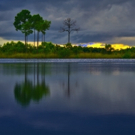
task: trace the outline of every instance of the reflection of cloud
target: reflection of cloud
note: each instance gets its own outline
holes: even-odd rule
[[[0,109],[0,119],[2,117],[9,116],[13,116],[13,111],[4,109]]]
[[[120,71],[113,71],[112,74],[118,76],[120,73]]]
[[[133,106],[134,106],[135,98],[130,98],[134,96],[130,96],[132,95],[135,95],[130,88],[134,88],[134,83],[133,81],[129,83],[128,80],[131,80],[129,75],[127,78],[127,74],[125,77],[123,74],[119,74],[119,77],[117,77],[110,75],[107,76],[103,74],[97,77],[94,75],[88,75],[86,74],[82,76],[80,73],[80,76],[84,79],[79,81],[80,86],[81,86],[77,91],[79,95],[76,98],[77,101],[74,101],[77,103],[78,101],[81,107],[82,105],[84,110],[87,109],[92,113],[117,113],[115,112],[121,113],[125,113],[129,112],[131,113],[135,113],[135,110]],[[129,103],[132,106],[128,106]]]
[[[99,71],[92,71],[91,73],[94,75],[100,75],[102,73]]]
[[[99,68],[100,69],[96,69],[98,74],[89,73],[89,71],[85,72],[80,72],[72,73],[72,69],[71,71],[70,78],[70,84],[71,96],[69,101],[69,99],[65,99],[64,96],[65,96],[64,91],[66,91],[66,88],[63,89],[62,85],[60,85],[62,79],[67,85],[66,75],[62,74],[58,78],[58,75],[52,75],[51,80],[49,78],[48,82],[49,81],[48,83],[51,89],[52,96],[53,98],[49,101],[47,103],[52,110],[55,109],[67,111],[73,111],[77,110],[85,112],[102,114],[123,113],[128,113],[135,114],[134,101],[135,103],[135,93],[132,91],[134,87],[134,83],[133,79],[134,75],[125,72],[121,72],[117,70],[113,70],[110,74],[106,74],[106,69],[103,69],[105,70]],[[78,85],[77,89],[75,83],[77,81],[79,85]],[[105,71],[101,73],[101,70]],[[56,82],[57,79],[57,84]],[[130,82],[128,81],[131,80]],[[52,105],[55,104],[54,106]]]
[[[40,101],[41,104],[35,105],[32,101],[31,105],[33,105],[33,109],[37,110],[38,109],[43,111],[48,110],[52,111],[57,110],[64,112],[76,112],[77,109],[79,112],[100,113],[104,114],[109,113],[130,113],[135,114],[134,101],[135,103],[135,94],[134,90],[135,86],[134,79],[134,66],[130,65],[130,69],[127,65],[116,64],[116,65],[111,64],[111,66],[106,64],[79,64],[71,64],[70,75],[70,92],[71,96],[68,99],[66,94],[68,86],[68,70],[66,64],[54,64],[48,65],[46,62],[46,70],[49,69],[51,74],[45,74],[45,80],[47,85],[50,89],[51,96],[47,98]],[[15,76],[19,78],[13,80],[13,76],[8,74],[10,68],[4,68],[6,73],[6,77],[4,74],[4,80],[6,80],[9,86],[3,86],[3,90],[8,89],[7,93],[11,96],[14,93],[9,94],[9,90],[11,93],[11,85],[15,85],[16,81],[21,77],[21,78],[24,76],[19,76],[18,71],[14,72]],[[15,69],[19,68],[18,65]],[[33,68],[32,64],[30,68]],[[32,75],[32,69],[30,73]],[[30,80],[30,75],[29,78]]]
[[[135,100],[135,84],[134,82],[135,78],[134,65],[130,66],[131,70],[128,69],[129,65],[113,65],[109,66],[106,64],[102,64],[98,65],[90,63],[91,64],[70,64],[70,98],[67,97],[66,92],[68,84],[68,69],[66,64],[46,64],[46,72],[49,68],[49,74],[45,74],[45,81],[50,89],[51,96],[45,99],[41,100],[40,104],[36,104],[33,100],[28,108],[20,108],[20,106],[16,105],[15,100],[11,102],[13,98],[13,87],[16,83],[21,77],[20,85],[24,78],[25,77],[19,75],[17,69],[14,73],[14,77],[8,73],[11,68],[4,68],[6,74],[1,75],[2,80],[4,76],[3,82],[6,82],[3,87],[3,91],[6,90],[6,96],[3,97],[2,91],[0,91],[1,98],[0,107],[0,116],[1,124],[3,119],[4,119],[6,127],[10,126],[9,131],[13,130],[17,133],[20,129],[24,132],[25,126],[27,131],[38,132],[54,132],[58,131],[62,134],[64,130],[64,132],[68,131],[68,133],[72,131],[73,132],[85,134],[85,131],[91,131],[93,128],[93,122],[94,124],[94,130],[101,129],[101,124],[106,130],[106,125],[112,127],[112,122],[118,126],[122,125],[122,127],[126,125],[130,127],[127,120],[132,120],[133,122],[132,124],[134,125],[134,118],[132,115],[130,118],[126,115],[123,116],[124,124],[121,121],[121,115],[116,114],[131,114],[135,115],[135,110],[134,106]],[[32,82],[33,78],[33,71],[31,70],[28,75],[28,77]],[[9,118],[4,116],[14,116]],[[98,76],[94,74],[98,72]],[[8,97],[11,95],[12,99]],[[29,66],[33,69],[32,65]],[[18,65],[15,69],[19,68]],[[41,78],[40,74],[39,76],[40,80]],[[113,114],[111,115],[106,115],[107,114]],[[78,84],[76,87],[76,83]],[[14,127],[18,127],[17,129]],[[3,64],[0,65],[3,66]],[[5,108],[2,107],[5,106]],[[110,127],[109,130],[110,133]]]
[[[64,123],[62,122],[57,123],[59,122],[55,122],[55,120],[50,121],[48,120],[34,120],[36,121],[31,121],[27,123],[33,126],[33,127],[37,129],[38,128],[44,128],[50,130],[59,130],[63,129],[64,125]]]

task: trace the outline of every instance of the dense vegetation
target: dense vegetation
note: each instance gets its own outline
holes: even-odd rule
[[[62,47],[58,45],[54,45],[53,43],[49,42],[42,42],[42,44],[37,47],[33,46],[29,44],[25,44],[19,41],[16,43],[12,41],[12,42],[5,43],[3,46],[0,46],[0,58],[135,58],[135,47],[130,48],[126,49],[119,50],[115,50],[110,46],[112,45],[106,45],[105,48],[96,48],[88,47],[90,48],[78,46],[73,46],[69,43]]]

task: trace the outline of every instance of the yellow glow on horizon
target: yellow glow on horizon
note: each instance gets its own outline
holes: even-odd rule
[[[105,44],[103,43],[95,43],[91,45],[88,45],[88,47],[99,48],[104,48],[105,46]]]
[[[124,49],[131,48],[131,46],[118,43],[116,44],[111,44],[112,47],[116,50]],[[92,44],[88,44],[87,47],[100,48],[105,48],[105,43],[97,42],[96,42]],[[7,40],[1,37],[0,38],[0,45],[3,45],[4,43],[11,42],[11,41],[18,42],[17,40]],[[34,45],[34,42],[30,42],[29,40],[28,44]],[[58,44],[62,47],[63,47],[66,45],[60,44]],[[35,46],[37,46],[37,42],[35,42]],[[43,42],[39,42],[39,46],[41,43]],[[76,44],[73,44],[73,46],[76,46]],[[24,41],[20,41],[23,42],[24,44]]]
[[[112,47],[116,50],[124,49],[131,48],[131,46],[122,44],[117,44],[119,43],[115,44],[111,44]],[[91,45],[86,46],[88,47],[99,48],[105,48],[105,43],[95,43]]]
[[[117,50],[124,49],[131,48],[129,45],[119,44],[111,44],[114,49]]]

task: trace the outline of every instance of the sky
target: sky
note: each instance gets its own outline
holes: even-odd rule
[[[80,31],[71,33],[71,43],[86,43],[91,42],[116,43],[120,43],[129,45],[134,46],[135,44],[135,6],[135,0],[111,0],[113,1],[107,0],[56,0],[17,0],[0,0],[0,44],[2,44],[6,41],[15,40],[24,40],[24,35],[20,31],[16,31],[13,25],[15,17],[21,10],[26,9],[30,11],[32,15],[36,14],[40,14],[45,20],[51,21],[51,25],[50,29],[46,31],[46,41],[50,41],[54,43],[58,43],[60,44],[67,43],[68,39],[68,35],[67,32],[61,33],[59,32],[61,25],[62,27],[63,22],[66,18],[70,18],[77,21],[76,26],[80,27]],[[33,33],[28,37],[29,41],[33,41]]]

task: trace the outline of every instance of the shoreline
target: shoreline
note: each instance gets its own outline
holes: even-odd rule
[[[118,53],[119,54],[112,54],[114,53],[110,54],[94,53],[86,53],[72,54],[66,57],[67,56],[63,57],[58,55],[59,54],[52,53],[48,54],[42,53],[35,53],[37,54],[29,53],[16,53],[12,54],[2,53],[0,55],[0,59],[5,58],[10,58],[25,59],[55,59],[53,58],[60,59],[134,59],[135,57],[135,55],[127,56],[129,55],[125,56],[124,54],[122,55]]]

